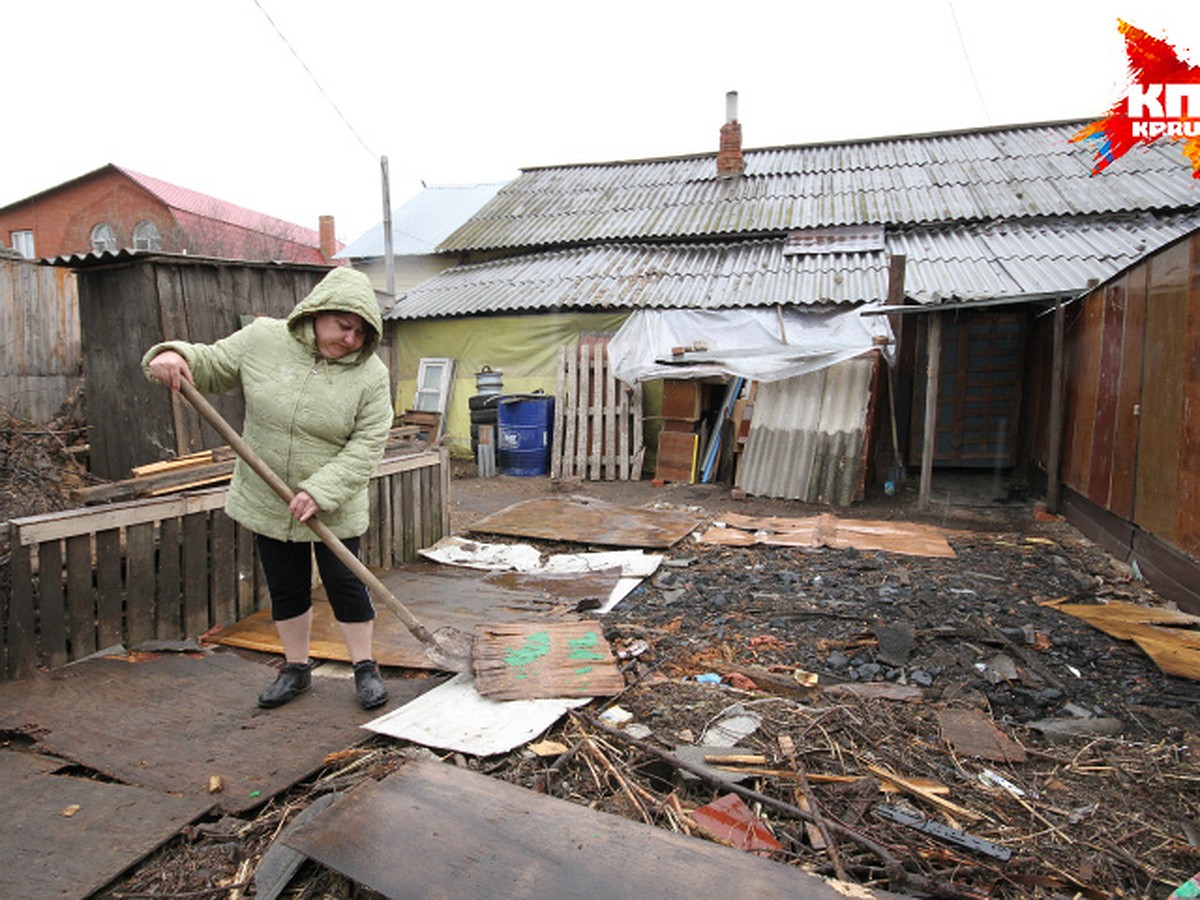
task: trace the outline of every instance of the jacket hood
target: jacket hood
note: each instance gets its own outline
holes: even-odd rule
[[[348,268],[341,267],[330,270],[306,297],[297,304],[287,318],[288,327],[292,334],[306,343],[313,343],[312,317],[319,312],[334,311],[358,313],[369,327],[368,335],[356,358],[361,359],[367,358],[377,350],[381,341],[382,319],[375,292],[368,277],[364,273]]]

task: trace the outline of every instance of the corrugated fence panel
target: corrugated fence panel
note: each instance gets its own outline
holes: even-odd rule
[[[13,520],[9,525],[12,554],[12,598],[0,621],[0,678],[30,675],[38,666],[56,667],[117,643],[132,647],[145,640],[196,638],[217,624],[228,624],[270,604],[250,533],[223,514],[227,488],[72,510]],[[448,533],[448,453],[442,450],[382,461],[371,484],[373,523],[363,542],[363,558],[376,569],[416,561],[417,551]]]
[[[879,355],[872,353],[816,372],[777,382],[758,384],[748,441],[737,474],[737,486],[752,495],[846,506],[863,496],[871,391]]]

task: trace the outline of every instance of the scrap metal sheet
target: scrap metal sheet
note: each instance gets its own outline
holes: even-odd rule
[[[35,748],[85,766],[119,782],[175,796],[202,797],[233,815],[255,806],[320,769],[326,754],[343,749],[358,738],[360,725],[374,715],[358,708],[351,679],[313,678],[313,689],[279,710],[258,709],[256,695],[274,679],[275,669],[228,650],[201,654],[132,655],[90,659],[29,678],[0,683],[0,730],[28,735],[36,741]],[[436,683],[429,679],[388,680],[393,705],[400,705]],[[209,777],[220,776],[225,786],[221,793],[208,795]]]
[[[0,750],[0,808],[4,815],[4,825],[0,830],[0,857],[4,862],[4,878],[0,893],[8,900],[43,900],[50,897],[88,897],[205,813],[214,804],[211,799],[198,796],[171,796],[143,788],[104,782],[78,774],[64,774],[65,761],[35,753]]]
[[[956,554],[941,530],[915,523],[837,518],[827,514],[804,518],[754,517],[730,513],[710,528],[699,538],[702,543],[741,546],[761,544],[818,548],[873,550],[910,555],[944,558],[954,558]]]
[[[700,522],[696,516],[689,514],[623,506],[581,496],[539,498],[523,501],[484,517],[469,525],[472,532],[620,547],[669,548],[689,534]]]
[[[745,854],[732,848],[614,816],[443,763],[418,760],[380,782],[368,781],[296,831],[286,843],[326,866],[388,897],[451,897],[463,900],[503,897],[520,900],[550,897],[642,898],[665,889],[672,896],[714,897],[714,886],[725,885],[732,896],[790,897],[796,900],[845,900],[848,895],[866,900],[896,896],[864,887],[839,885],[801,869]]]

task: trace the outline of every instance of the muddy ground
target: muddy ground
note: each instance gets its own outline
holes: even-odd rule
[[[627,689],[562,720],[543,737],[558,744],[539,756],[525,748],[488,759],[436,752],[437,758],[580,804],[678,831],[700,834],[695,809],[737,790],[779,845],[770,855],[781,863],[917,897],[1164,897],[1200,869],[1200,768],[1196,760],[1200,682],[1164,675],[1140,650],[1061,612],[1046,601],[1162,603],[1141,581],[1060,519],[1036,517],[1034,499],[986,477],[944,476],[936,480],[933,509],[919,513],[912,484],[893,497],[878,493],[838,516],[924,522],[945,529],[956,558],[941,559],[868,551],[703,545],[689,537],[668,551],[661,570],[604,618],[606,636],[621,658]],[[282,826],[319,796],[388,774],[429,750],[375,735],[349,747],[316,776],[247,817],[199,823],[109,887],[103,897],[253,896],[253,869]],[[705,522],[733,513],[797,517],[828,511],[784,501],[733,498],[726,486],[556,483],[544,478],[473,478],[471,467],[457,466],[451,485],[451,531],[463,534],[478,517],[534,495],[578,493],[629,506],[692,511]],[[731,720],[741,725],[736,744],[759,757],[746,770],[683,778],[684,750],[713,738]],[[284,892],[285,897],[373,897],[372,892],[312,863],[305,863]],[[958,716],[991,741],[981,755],[947,738],[948,717]],[[893,820],[897,812],[932,821],[934,834]],[[553,552],[577,547],[540,544]]]

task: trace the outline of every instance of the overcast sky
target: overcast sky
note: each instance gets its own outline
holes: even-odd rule
[[[523,167],[715,152],[727,91],[738,90],[744,145],[749,148],[1099,116],[1120,96],[1127,80],[1118,17],[1167,40],[1195,64],[1200,60],[1200,5],[1194,0],[1008,0],[895,0],[737,0],[729,2],[509,0],[430,2],[415,0],[113,0],[106,4],[46,1],[3,4],[1,67],[7,98],[0,170],[0,206],[112,163],[315,229],[319,214],[334,215],[339,239],[349,243],[383,218],[379,156],[388,156],[393,208],[427,185],[508,181]]]

